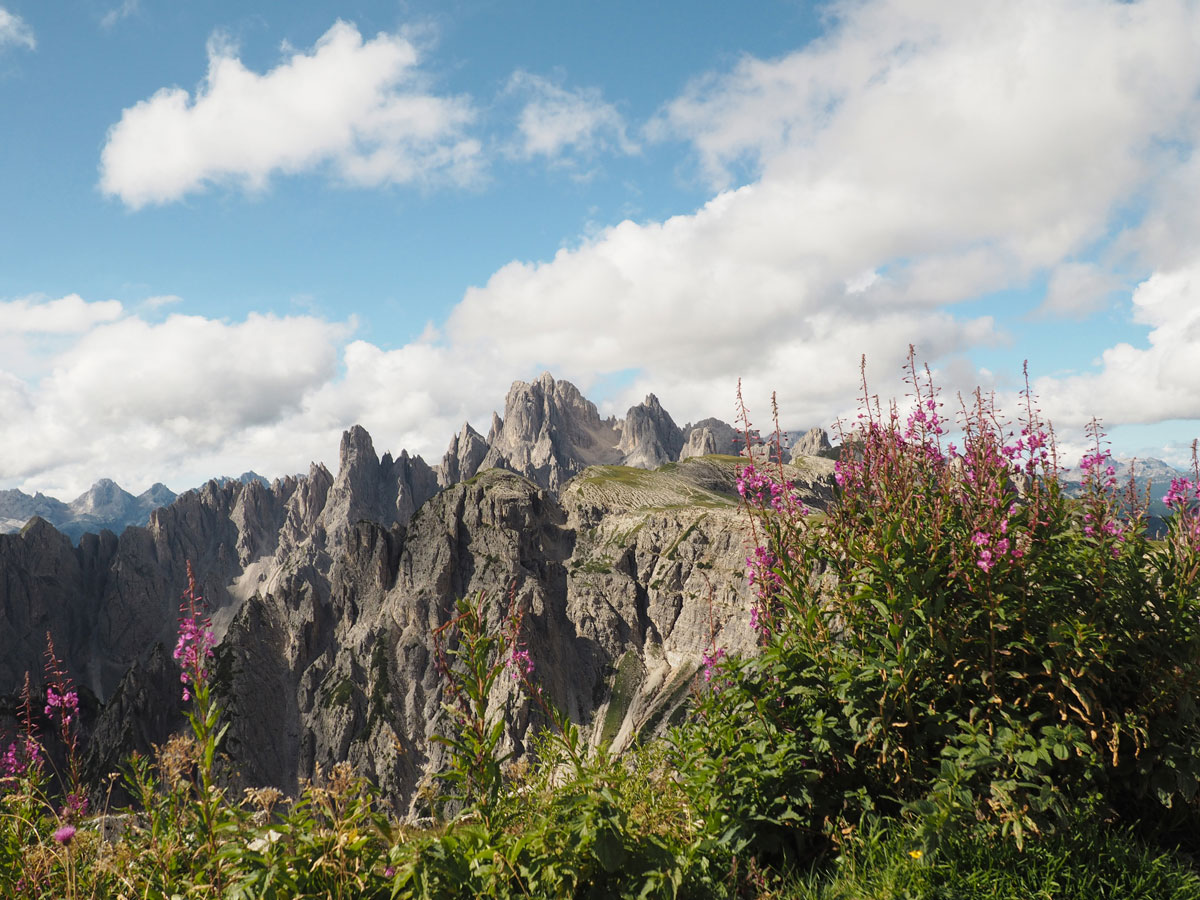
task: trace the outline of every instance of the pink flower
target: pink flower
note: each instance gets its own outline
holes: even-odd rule
[[[534,664],[528,649],[514,647],[508,662],[507,666],[514,681],[519,681],[533,673],[534,669]]]
[[[711,652],[706,651],[702,657],[702,664],[704,671],[704,678],[706,682],[711,682],[714,670],[716,666],[726,655],[726,650],[723,648],[718,648]]]
[[[32,767],[36,767],[40,761],[40,748],[36,741],[31,738],[27,737],[20,743],[12,742],[4,753],[0,757],[0,782],[4,779],[18,777],[25,774]]]
[[[216,641],[208,618],[202,615],[203,599],[198,592],[190,560],[187,565],[188,588],[183,595],[183,602],[180,607],[179,636],[172,657],[181,664],[181,682],[183,686],[183,701],[190,701],[192,694],[187,685],[207,680],[209,674],[205,662],[212,657]]]
[[[1163,498],[1164,503],[1170,508],[1182,508],[1196,495],[1200,494],[1200,489],[1187,478],[1182,477],[1173,479],[1169,490]]]
[[[74,713],[78,707],[78,695],[73,689],[65,689],[64,685],[51,684],[47,690],[47,697],[44,711],[47,716],[54,717],[61,717],[62,724],[66,725],[71,722]]]
[[[58,843],[62,845],[68,845],[74,837],[76,833],[76,828],[72,825],[65,825],[57,829],[53,834],[53,839]]]

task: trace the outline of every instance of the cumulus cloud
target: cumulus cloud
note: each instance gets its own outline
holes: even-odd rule
[[[29,297],[8,301],[0,301],[0,334],[68,334],[85,332],[98,323],[111,321],[119,318],[123,310],[122,304],[115,300],[88,302],[75,293],[58,299],[47,299],[39,297]]]
[[[451,341],[497,352],[505,361],[570,373],[640,369],[643,376],[621,402],[651,387],[681,416],[698,415],[740,375],[791,396],[797,420],[828,419],[854,390],[860,351],[868,353],[875,373],[897,372],[909,341],[956,381],[990,376],[964,365],[964,353],[1011,338],[964,302],[1048,278],[1044,312],[1081,318],[1111,300],[1120,283],[1110,261],[1125,253],[1117,243],[1088,263],[1077,261],[1107,242],[1142,196],[1176,197],[1170,216],[1195,218],[1194,192],[1164,190],[1163,183],[1194,180],[1199,169],[1179,147],[1194,147],[1200,83],[1200,9],[1174,0],[1127,4],[1022,0],[986,6],[881,1],[836,5],[828,34],[805,48],[775,60],[744,59],[729,72],[701,77],[661,112],[650,133],[688,141],[703,174],[721,189],[703,209],[662,222],[622,222],[542,263],[512,262],[466,295],[445,326]],[[1181,312],[1160,335],[1200,359]],[[1200,415],[1200,395],[1176,405],[1166,392],[1154,415]],[[1120,239],[1145,251],[1156,239],[1146,232]],[[1131,265],[1154,269],[1156,254],[1143,251]],[[879,376],[874,385],[886,393],[903,386]],[[1133,380],[1145,390],[1162,382]]]
[[[589,157],[598,152],[610,150],[627,154],[637,153],[639,148],[628,136],[624,119],[614,105],[603,100],[602,93],[596,89],[569,89],[541,76],[524,71],[516,71],[509,80],[505,93],[522,97],[525,101],[518,120],[519,141],[515,153],[526,160],[540,157],[557,161],[569,155]]]
[[[171,202],[215,184],[233,184],[252,190],[263,189],[274,175],[327,170],[348,184],[367,186],[446,180],[463,183],[477,177],[482,161],[479,142],[464,133],[474,114],[467,99],[430,93],[418,68],[418,49],[402,36],[382,33],[366,41],[353,25],[339,21],[318,40],[310,52],[296,52],[264,75],[246,69],[231,45],[218,36],[210,41],[208,73],[193,96],[179,87],[166,87],[126,110],[110,130],[102,153],[100,187],[132,208]]]
[[[36,49],[36,40],[32,29],[25,23],[23,19],[0,6],[0,50],[9,45],[22,46],[31,50]]]
[[[1069,377],[1039,379],[1036,386],[1043,399],[1043,406],[1056,422],[1081,428],[1094,414],[1111,423],[1147,423],[1173,419],[1200,419],[1200,398],[1195,387],[1200,383],[1200,258],[1188,265],[1171,271],[1157,272],[1139,285],[1132,294],[1133,322],[1149,326],[1148,346],[1138,347],[1122,342],[1103,351],[1099,371]]]
[[[173,317],[160,325],[127,319],[98,323],[40,381],[0,376],[0,400],[16,413],[4,447],[31,433],[58,455],[31,464],[0,456],[0,478],[42,471],[76,474],[87,458],[129,467],[165,457],[178,473],[294,466],[299,458],[330,458],[340,429],[361,420],[384,448],[437,455],[465,417],[483,428],[511,378],[549,370],[586,388],[597,375],[634,371],[633,382],[606,406],[618,415],[652,389],[679,422],[712,414],[733,418],[733,386],[740,375],[764,425],[767,391],[777,389],[787,425],[826,425],[857,396],[860,354],[868,354],[871,388],[886,397],[904,393],[898,376],[910,342],[937,368],[946,389],[970,389],[985,373],[970,363],[971,350],[1010,339],[985,307],[963,302],[1046,279],[1045,313],[1081,317],[1117,297],[1149,338],[1108,348],[1095,371],[1035,381],[1045,409],[1061,426],[1077,427],[1093,412],[1114,423],[1200,417],[1200,260],[1196,257],[1200,72],[1200,7],[1180,0],[1120,4],[1090,0],[1020,0],[984,5],[870,0],[839,5],[824,38],[774,61],[749,59],[693,83],[656,121],[658,137],[684,140],[716,189],[701,209],[661,221],[619,222],[542,261],[513,261],[467,292],[437,333],[393,351],[352,339],[328,323],[297,320],[292,349],[261,370],[254,340],[238,341],[238,327],[269,343],[279,322],[214,323]],[[228,103],[223,65],[245,80],[255,110],[265,85],[286,84],[325,58],[323,44],[263,76],[247,73],[228,52],[216,52],[208,81],[194,101],[181,92],[146,101],[146,111],[178,104],[182,134],[217,135],[202,166],[169,164],[131,196],[147,203],[230,178],[251,181],[328,162],[349,178],[347,158],[367,162],[355,137],[320,145],[298,139],[294,156],[272,148],[245,164],[254,142],[199,128]],[[167,389],[141,383],[189,356],[190,341],[213,358]],[[387,36],[365,43],[338,25],[349,62],[365,52],[416,61]],[[572,129],[546,129],[545,154],[574,152]],[[112,374],[126,357],[109,345],[149,354],[130,374]],[[116,416],[104,412],[105,386],[130,394]],[[352,135],[360,117],[337,118]],[[1030,327],[1063,328],[1043,318]]]
[[[251,314],[243,322],[231,323],[194,316],[176,315],[154,324],[132,315],[112,321],[96,321],[56,351],[45,374],[30,377],[0,370],[0,392],[6,413],[0,425],[0,479],[13,483],[37,475],[41,484],[65,484],[77,492],[104,474],[144,488],[147,480],[167,479],[179,471],[193,474],[253,430],[267,428],[302,408],[306,396],[334,378],[348,326],[308,317],[280,317]],[[224,470],[209,470],[205,478]]]

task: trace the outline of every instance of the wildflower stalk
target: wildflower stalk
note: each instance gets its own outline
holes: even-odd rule
[[[221,723],[221,707],[213,697],[209,665],[212,658],[215,640],[190,560],[187,564],[188,587],[182,596],[179,621],[179,636],[173,655],[181,667],[182,696],[185,702],[191,700],[192,707],[187,716],[197,743],[199,754],[197,769],[198,785],[198,802],[206,840],[211,854],[216,854],[216,818],[222,803],[222,796],[215,784],[213,772],[216,751],[229,726]]]
[[[447,747],[451,757],[449,770],[438,777],[452,787],[451,799],[467,804],[475,803],[485,824],[490,824],[501,785],[501,766],[508,756],[498,756],[497,751],[504,734],[504,719],[497,717],[489,723],[488,702],[493,686],[506,667],[507,637],[501,632],[489,632],[486,626],[485,595],[481,590],[472,597],[458,599],[456,606],[457,615],[433,631],[436,662],[444,682],[444,692],[449,701],[443,702],[443,709],[454,722],[453,733],[432,736],[434,741]],[[456,646],[448,647],[449,638],[457,635]]]

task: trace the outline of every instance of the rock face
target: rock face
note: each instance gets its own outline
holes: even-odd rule
[[[678,460],[684,444],[682,432],[663,408],[654,394],[649,394],[643,403],[629,409],[622,425],[620,442],[618,448],[622,455],[622,464],[640,468],[656,468],[667,462]]]
[[[88,770],[98,778],[114,770],[131,750],[144,751],[184,725],[178,673],[171,655],[188,561],[195,566],[219,642],[213,668],[215,688],[230,726],[225,747],[234,784],[272,784],[290,793],[318,768],[346,758],[414,815],[422,810],[422,786],[443,764],[442,747],[429,739],[444,726],[435,630],[453,618],[456,598],[482,593],[489,627],[503,628],[517,607],[524,611],[524,640],[535,661],[535,676],[548,696],[595,740],[620,747],[665,725],[687,697],[707,649],[749,650],[754,644],[743,572],[748,525],[737,505],[734,459],[686,458],[651,472],[618,464],[679,455],[686,440],[652,395],[621,422],[606,420],[571,385],[545,377],[510,390],[504,418],[495,417],[488,442],[465,426],[436,471],[408,453],[378,457],[368,432],[355,426],[342,436],[337,474],[315,463],[306,475],[275,480],[213,481],[151,514],[147,526],[84,535],[77,546],[42,519],[0,539],[0,730],[8,729],[26,670],[40,688],[45,635],[49,631],[84,699]],[[506,713],[508,746],[519,753],[541,716],[505,677],[490,700]],[[808,458],[789,472],[810,505],[821,508],[833,497],[832,462]],[[699,424],[715,443],[722,423]]]
[[[478,472],[488,452],[489,442],[471,427],[469,423],[464,423],[461,432],[452,439],[437,474],[439,485],[443,488],[471,478]],[[493,425],[496,435],[501,430]]]
[[[823,429],[814,427],[798,437],[790,444],[790,458],[796,458],[808,456],[812,457],[819,456],[832,449],[828,435]]]
[[[594,404],[584,398],[573,384],[565,381],[556,381],[548,372],[532,383],[515,382],[507,395],[503,419],[494,419],[488,443],[490,447],[479,468],[505,468],[551,489],[556,489],[588,465],[613,464],[621,460],[618,448],[620,433],[615,419],[602,420]]]
[[[736,431],[729,424],[714,418],[708,418],[686,427],[683,432],[683,446],[680,453],[680,459],[717,454],[726,455],[737,455],[745,448],[738,443]]]

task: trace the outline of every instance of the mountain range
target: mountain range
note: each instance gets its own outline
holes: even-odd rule
[[[213,687],[230,725],[224,747],[229,785],[272,785],[290,793],[319,769],[343,758],[382,787],[399,807],[419,815],[430,777],[442,766],[442,690],[432,632],[453,618],[456,598],[483,592],[490,627],[502,628],[516,606],[524,610],[525,640],[545,694],[596,740],[620,747],[665,726],[687,700],[706,650],[748,650],[755,642],[744,570],[750,528],[737,503],[735,429],[715,418],[679,428],[652,394],[622,419],[603,418],[573,385],[548,376],[514,384],[485,437],[466,423],[435,466],[407,453],[378,455],[369,434],[357,425],[342,435],[336,473],[317,463],[298,476],[215,480],[152,511],[145,524],[71,537],[39,516],[0,541],[0,736],[14,733],[25,672],[40,686],[48,633],[80,691],[88,772],[98,784],[132,751],[147,753],[184,725],[178,670],[171,656],[188,562],[194,566],[218,637]],[[834,495],[832,460],[798,451],[828,449],[827,437],[817,431],[800,435],[783,471],[811,506],[823,509]],[[519,753],[542,713],[502,678],[491,700],[505,711],[507,746]]]
[[[452,439],[442,461],[430,467],[423,458],[402,452],[398,461],[385,454],[386,464],[395,465],[405,484],[398,511],[402,518],[409,503],[419,505],[437,490],[468,479],[484,468],[502,468],[522,474],[544,487],[556,489],[588,465],[598,464],[653,468],[672,461],[711,454],[740,454],[745,441],[732,426],[713,417],[679,428],[652,393],[622,419],[600,417],[596,407],[571,384],[546,373],[532,383],[515,382],[506,399],[504,418],[494,414],[486,439],[467,422]],[[0,490],[0,533],[18,532],[36,515],[77,541],[83,533],[120,532],[129,525],[147,525],[152,510],[169,505],[178,496],[160,482],[136,497],[103,478],[69,504],[37,492],[33,497],[18,490]],[[796,455],[818,455],[831,449],[827,434],[817,427],[806,432],[788,432],[783,435],[784,460]],[[252,470],[234,480],[268,482]]]

